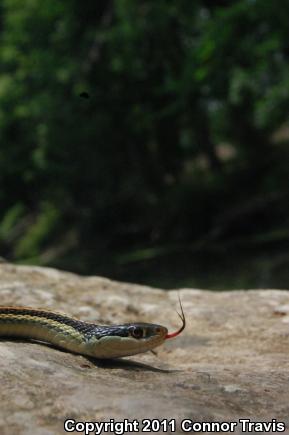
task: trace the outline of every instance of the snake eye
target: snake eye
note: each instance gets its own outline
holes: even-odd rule
[[[139,339],[144,337],[144,332],[143,328],[135,326],[131,329],[131,334],[133,338]]]

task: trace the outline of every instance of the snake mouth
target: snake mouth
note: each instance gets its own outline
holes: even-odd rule
[[[165,337],[165,339],[168,339],[173,338],[177,336],[185,329],[186,325],[186,321],[183,309],[180,298],[179,296],[179,305],[180,303],[181,315],[178,311],[177,313],[180,318],[182,321],[182,326],[176,331],[171,333],[167,333]]]

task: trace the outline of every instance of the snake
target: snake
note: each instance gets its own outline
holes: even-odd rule
[[[106,359],[124,357],[134,355],[152,350],[156,347],[161,345],[166,340],[177,336],[184,330],[186,323],[184,312],[180,301],[181,314],[177,312],[182,321],[182,325],[177,331],[169,333],[167,328],[161,325],[149,323],[129,323],[117,325],[100,325],[93,323],[76,319],[60,313],[49,310],[15,306],[15,307],[4,306],[0,307],[0,337],[10,337],[43,342],[64,350],[74,353],[101,359]]]

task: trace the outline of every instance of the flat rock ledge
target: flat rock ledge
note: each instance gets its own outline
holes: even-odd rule
[[[0,287],[1,305],[38,307],[60,311],[81,319],[107,324],[140,321],[164,324],[172,331],[179,327],[180,321],[176,313],[180,294],[188,324],[182,335],[160,347],[155,355],[149,353],[119,360],[103,362],[72,354],[35,342],[0,340],[1,401],[0,414],[0,434],[63,434],[65,420],[98,422],[113,419],[117,421],[151,419],[174,419],[176,423],[176,433],[183,433],[181,423],[185,418],[197,422],[238,422],[240,418],[248,418],[252,421],[270,421],[274,419],[287,425],[284,433],[288,434],[289,418],[289,291],[263,290],[216,292],[193,289],[185,289],[166,291],[143,286],[121,283],[98,277],[82,277],[53,269],[27,266],[19,266],[3,263],[0,267]],[[234,433],[242,433],[239,425]]]

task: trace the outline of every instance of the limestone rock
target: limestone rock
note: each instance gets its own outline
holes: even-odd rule
[[[176,420],[176,433],[182,433],[181,422],[184,418],[198,422],[223,421],[236,421],[240,418],[249,418],[254,421],[277,419],[289,424],[289,291],[263,290],[220,292],[186,289],[167,291],[142,286],[116,282],[97,277],[83,277],[46,268],[18,266],[2,263],[0,267],[0,304],[35,307],[56,310],[81,319],[105,324],[141,321],[164,324],[172,331],[179,327],[180,321],[175,311],[178,307],[178,293],[181,297],[188,325],[182,335],[169,341],[157,350],[157,356],[150,353],[113,361],[99,361],[68,353],[35,342],[15,341],[1,338],[0,345],[1,398],[0,417],[0,434],[64,434],[64,420],[69,418],[79,421],[108,421],[113,418],[117,421],[151,418]],[[234,433],[241,433],[239,426]]]

